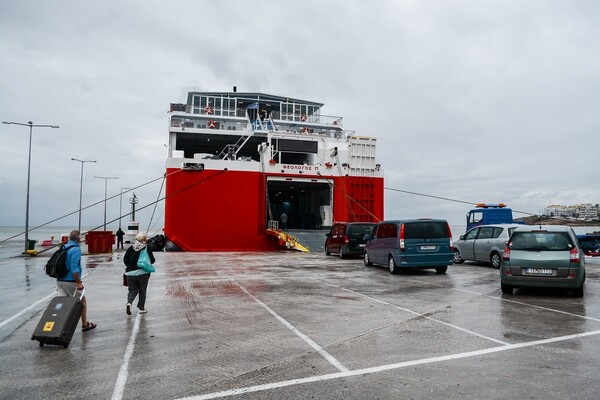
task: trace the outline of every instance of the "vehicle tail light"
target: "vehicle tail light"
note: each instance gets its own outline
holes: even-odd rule
[[[579,263],[580,261],[579,252],[577,248],[573,248],[570,252],[570,262],[573,263]]]
[[[346,234],[344,237],[344,244],[348,244],[349,242],[349,238]]]
[[[400,251],[403,252],[405,251],[405,244],[404,240],[405,234],[405,228],[404,224],[402,224],[400,230],[399,239],[399,243]]]
[[[503,253],[503,257],[502,257],[504,261],[509,261],[510,259],[510,250],[508,246],[505,246],[504,252]]]
[[[450,251],[453,251],[453,241],[452,236],[451,229],[448,223],[447,225],[447,230],[450,243],[449,245],[450,247]]]

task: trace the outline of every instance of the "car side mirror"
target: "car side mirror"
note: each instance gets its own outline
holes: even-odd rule
[[[330,236],[330,233],[326,233],[325,236],[328,237]]]
[[[462,235],[458,238],[461,240],[465,240],[465,235]]]

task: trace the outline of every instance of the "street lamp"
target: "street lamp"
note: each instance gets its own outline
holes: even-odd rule
[[[119,217],[119,229],[121,229],[122,210],[122,198],[123,190],[133,190],[130,188],[121,188],[120,195],[120,200]]]
[[[71,160],[80,162],[81,164],[80,184],[79,215],[78,229],[81,233],[81,221],[82,201],[82,193],[83,173],[83,169],[84,163],[88,162],[92,163],[96,163],[98,161],[92,160],[82,160],[74,158],[71,158]]]
[[[41,128],[59,128],[59,126],[54,125],[38,124],[34,124],[30,120],[27,124],[9,121],[3,121],[3,124],[12,124],[22,126],[28,126],[30,134],[29,139],[28,167],[27,178],[26,210],[25,235],[25,253],[27,253],[29,242],[29,237],[28,233],[29,229],[29,209],[30,187],[30,173],[31,157],[32,135],[32,127]]]
[[[110,179],[120,179],[117,177],[108,177],[94,176],[94,178],[104,179],[105,181],[105,190],[104,209],[104,231],[106,231],[106,213],[107,193],[107,181]]]

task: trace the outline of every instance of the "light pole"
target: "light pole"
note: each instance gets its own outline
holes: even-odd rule
[[[74,158],[71,158],[71,160],[80,162],[81,164],[80,184],[80,188],[79,209],[79,214],[78,229],[80,233],[81,231],[81,221],[82,201],[82,193],[83,175],[83,171],[84,163],[88,162],[92,163],[96,163],[98,161],[92,160],[82,160]]]
[[[106,231],[106,213],[107,193],[107,181],[110,179],[120,179],[117,177],[108,177],[94,176],[94,178],[104,179],[105,181],[105,189],[104,208],[104,231]]]
[[[26,206],[25,238],[25,253],[27,253],[29,241],[28,239],[29,223],[29,209],[30,187],[30,175],[31,157],[32,135],[32,127],[49,128],[59,128],[59,126],[54,125],[38,124],[34,124],[30,120],[27,124],[9,121],[3,121],[3,124],[11,124],[29,127],[29,143],[28,162],[27,183]]]
[[[122,198],[123,190],[131,190],[131,188],[121,188],[120,195],[120,200],[119,217],[119,229],[121,229],[122,210]]]

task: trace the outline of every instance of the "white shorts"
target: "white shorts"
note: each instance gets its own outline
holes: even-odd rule
[[[76,282],[72,282],[58,281],[57,279],[57,291],[59,296],[68,296],[73,297],[76,292],[76,296],[80,297],[82,292],[79,290],[77,290],[77,286]]]

